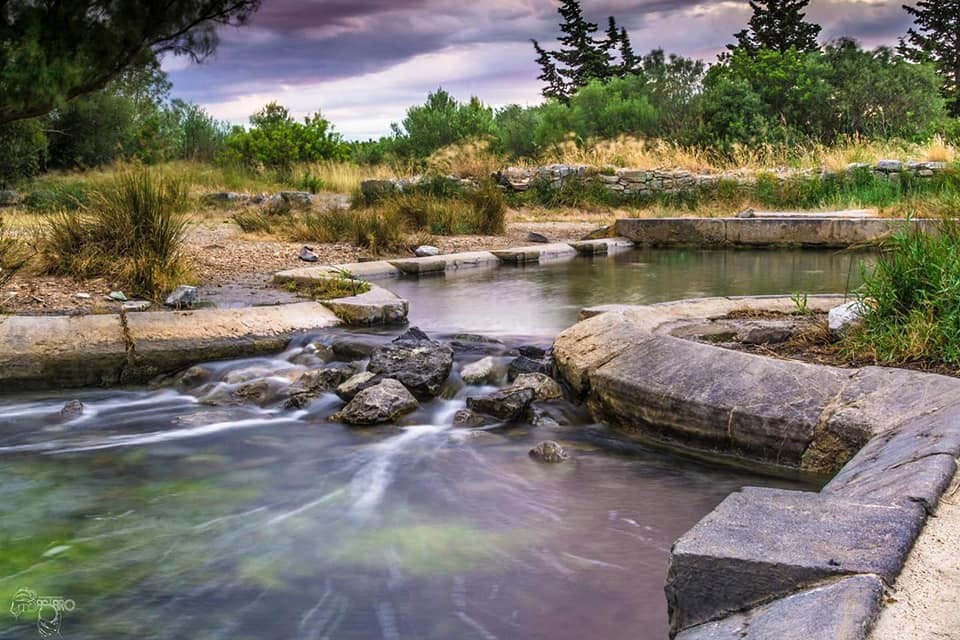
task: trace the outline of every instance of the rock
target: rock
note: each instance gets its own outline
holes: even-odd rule
[[[185,371],[180,377],[177,382],[178,386],[185,388],[190,388],[198,386],[210,380],[213,374],[209,369],[201,366],[193,366]]]
[[[124,302],[128,300],[125,294],[121,291],[111,291],[106,297],[107,300],[113,301]]]
[[[140,312],[144,311],[150,307],[152,303],[150,301],[142,300],[134,300],[122,303],[121,307],[124,311],[131,312]]]
[[[240,202],[246,199],[246,196],[233,192],[217,192],[208,194],[202,197],[202,201],[207,202],[235,203]]]
[[[393,421],[400,416],[413,411],[417,409],[419,405],[416,399],[402,383],[392,379],[386,379],[376,385],[360,391],[333,419],[352,425],[374,425]]]
[[[861,322],[866,310],[863,304],[859,301],[852,301],[833,308],[828,313],[828,323],[830,332],[836,336],[840,336],[853,326]]]
[[[285,191],[278,194],[280,198],[284,203],[292,206],[307,207],[311,205],[313,201],[313,196],[309,192],[299,191]]]
[[[545,357],[547,353],[546,349],[535,345],[524,345],[517,348],[520,355],[533,359],[541,359]]]
[[[354,375],[339,385],[335,390],[337,395],[345,401],[351,401],[359,392],[376,385],[382,380],[379,376],[370,372],[362,372]]]
[[[492,357],[488,356],[478,361],[465,365],[460,373],[465,383],[472,385],[495,384],[500,376],[497,365],[497,361]]]
[[[455,413],[452,426],[464,428],[479,428],[495,424],[495,420],[488,416],[477,413],[469,409],[461,409]]]
[[[526,356],[521,356],[511,361],[508,367],[508,380],[512,382],[520,375],[527,373],[546,373],[546,364],[540,360],[535,360]]]
[[[563,398],[563,390],[557,382],[545,374],[539,373],[531,374],[519,374],[515,380],[509,388],[516,389],[530,389],[534,394],[534,400],[539,401],[545,401]]]
[[[251,402],[258,405],[266,405],[280,400],[288,392],[288,385],[285,381],[281,381],[273,378],[264,378],[245,383],[234,390],[231,394],[232,397],[240,401]]]
[[[554,441],[542,441],[529,451],[529,456],[538,461],[548,463],[559,463],[569,459],[569,454],[562,448],[560,444]]]
[[[533,243],[544,244],[548,244],[552,241],[548,237],[543,234],[536,232],[531,231],[527,235],[527,241]]]
[[[747,219],[755,217],[755,210],[751,208],[747,208],[739,212],[736,217],[742,219]]]
[[[397,380],[405,386],[417,397],[423,399],[435,397],[452,369],[454,352],[451,347],[432,340],[418,328],[414,327],[390,343],[380,347],[372,353],[368,370],[373,373]]]
[[[304,246],[299,250],[298,258],[302,261],[313,263],[319,261],[319,257],[314,251],[312,247],[308,246]]]
[[[88,293],[83,292],[79,292],[74,295],[75,299],[84,300],[89,300],[92,296]]]
[[[458,334],[453,336],[450,345],[457,353],[474,353],[498,355],[503,353],[506,348],[502,341],[497,339],[474,334]]]
[[[507,387],[487,396],[479,397],[468,397],[466,403],[468,409],[508,421],[516,421],[524,418],[530,405],[534,398],[535,394],[533,390],[528,388],[513,388]]]
[[[165,306],[179,309],[193,306],[198,301],[198,291],[196,287],[187,285],[180,285],[168,296],[164,302]]]
[[[746,327],[736,337],[741,343],[749,345],[780,344],[789,340],[794,334],[794,326],[787,324],[759,324]]]
[[[64,418],[69,419],[73,419],[83,414],[85,408],[83,404],[80,400],[74,399],[66,402],[60,411],[60,415]]]
[[[305,372],[290,389],[290,397],[285,406],[287,408],[303,408],[315,399],[321,393],[333,391],[357,373],[357,368],[351,364],[337,364]]]
[[[903,167],[903,163],[899,161],[895,160],[879,160],[876,165],[876,170],[884,172],[889,172],[891,173],[900,171]]]
[[[22,203],[23,198],[18,192],[10,190],[0,190],[0,207],[16,206]]]
[[[338,359],[349,360],[361,360],[370,357],[375,350],[380,346],[378,343],[363,339],[359,337],[355,339],[344,339],[335,341],[332,345],[332,350],[334,354]]]
[[[422,245],[417,248],[414,253],[418,257],[432,257],[440,255],[440,249],[434,246],[428,245]]]

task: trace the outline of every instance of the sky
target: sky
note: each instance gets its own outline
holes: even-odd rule
[[[182,57],[163,61],[173,83],[173,95],[200,104],[214,117],[233,123],[246,123],[249,116],[270,101],[277,100],[299,118],[320,110],[348,140],[374,138],[389,133],[390,123],[402,120],[406,108],[424,101],[427,93],[441,87],[463,100],[475,95],[496,108],[510,103],[535,104],[541,101],[531,37],[549,48],[558,35],[557,3],[550,0],[264,0],[259,12],[243,28],[223,28],[218,52],[198,66]],[[746,23],[751,13],[747,0],[581,0],[586,18],[603,26],[611,14],[627,29],[638,54],[656,48],[711,61]],[[911,23],[899,0],[811,0],[807,17],[823,25],[822,40],[851,35],[870,47],[895,43]]]

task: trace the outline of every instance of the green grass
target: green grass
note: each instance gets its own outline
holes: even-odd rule
[[[893,235],[885,245],[874,270],[865,274],[860,296],[868,311],[861,326],[843,339],[843,350],[849,356],[889,365],[926,365],[960,371],[960,226],[955,220],[945,219],[937,223],[935,232],[927,233],[912,227],[904,228]]]
[[[129,293],[158,299],[178,285],[192,280],[190,265],[181,250],[187,223],[185,212],[188,202],[185,185],[179,181],[141,168],[119,173],[110,182],[91,192],[89,202],[80,209],[60,212],[48,219],[39,242],[41,271],[49,274],[74,276],[80,278],[103,276],[110,277]]]
[[[329,278],[325,278],[309,285],[293,282],[289,282],[283,286],[288,291],[316,300],[328,300],[359,295],[367,292],[371,289],[369,283],[354,278],[348,274],[335,274]]]

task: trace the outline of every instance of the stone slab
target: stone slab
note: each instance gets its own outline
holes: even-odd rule
[[[323,305],[329,309],[348,326],[364,326],[386,324],[401,324],[406,322],[409,306],[408,301],[399,297],[390,291],[373,284],[369,284],[371,290],[359,295],[322,301]]]
[[[491,251],[500,261],[510,264],[519,264],[530,263],[576,256],[577,252],[571,245],[563,243],[546,244],[518,247]]]
[[[587,256],[602,255],[608,255],[633,249],[636,244],[627,238],[607,238],[605,239],[587,240],[572,242],[569,245],[576,250],[579,255]]]
[[[391,265],[400,270],[403,274],[416,276],[441,273],[445,271],[447,264],[446,260],[440,256],[428,257],[392,260],[388,261]]]
[[[332,267],[335,269],[348,271],[355,277],[365,280],[370,280],[392,278],[401,276],[403,272],[389,262],[384,260],[375,261],[339,264]]]
[[[653,218],[649,219],[620,219],[615,222],[615,229],[618,235],[643,245],[658,246],[689,245],[706,246],[720,246],[726,243],[726,225],[729,220],[717,218]]]
[[[868,637],[872,621],[876,618],[882,605],[883,583],[877,576],[859,575],[837,580],[805,590],[743,613],[734,614],[724,619],[694,627],[677,635],[675,640],[864,640]]]
[[[445,261],[447,271],[478,267],[495,266],[499,265],[499,259],[492,252],[486,251],[474,251],[470,252],[463,252],[438,256]]]
[[[925,521],[925,511],[918,505],[901,506],[879,505],[842,499],[837,496],[772,489],[748,488],[733,494],[675,543],[672,550],[666,586],[671,632],[675,633],[749,609],[834,577],[855,574],[874,574],[889,583],[893,583]]]
[[[318,281],[327,279],[335,275],[335,271],[333,267],[327,266],[316,266],[279,271],[274,274],[272,281],[275,285],[282,285],[290,283],[310,285]]]
[[[876,210],[859,209],[857,210],[846,210],[822,212],[796,211],[756,211],[752,214],[754,218],[810,218],[816,219],[821,218],[836,218],[853,219],[874,218],[878,216]]]

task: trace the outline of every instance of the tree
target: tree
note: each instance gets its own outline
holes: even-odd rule
[[[397,142],[397,151],[402,155],[418,158],[424,158],[443,147],[467,140],[488,136],[493,130],[493,110],[485,105],[477,98],[472,96],[468,103],[461,103],[443,89],[438,89],[435,93],[429,93],[425,104],[412,107],[408,109],[406,116],[400,125],[393,124],[392,128]]]
[[[71,99],[100,90],[131,66],[142,65],[161,54],[186,55],[198,61],[213,53],[218,43],[216,31],[217,26],[243,24],[260,5],[261,0],[66,0],[40,2],[35,0],[5,0],[0,3],[0,124],[47,114]]]
[[[335,132],[331,124],[319,113],[306,117],[303,123],[299,123],[292,117],[287,108],[275,102],[271,102],[250,118],[251,129],[245,130],[241,127],[235,127],[226,138],[225,143],[228,150],[227,158],[253,165],[261,165],[283,170],[298,162],[314,162],[322,160],[342,160],[348,158],[349,150],[339,134]]]
[[[585,20],[579,0],[562,0],[562,5],[557,9],[564,21],[560,25],[562,34],[559,39],[561,48],[552,55],[561,64],[560,73],[566,78],[569,85],[574,88],[584,87],[591,79],[602,79],[609,76],[610,57],[602,42],[596,40],[593,35],[598,29],[598,24]]]
[[[553,60],[552,54],[541,47],[537,40],[531,40],[538,56],[535,62],[541,67],[541,73],[537,78],[545,83],[544,87],[541,92],[544,97],[561,100],[565,100],[568,96],[568,89]]]
[[[619,44],[620,63],[622,76],[635,73],[638,71],[640,60],[634,52],[630,38],[625,28],[621,28]]]
[[[743,50],[753,57],[761,48],[783,53],[792,47],[800,52],[810,52],[819,49],[817,38],[822,30],[820,26],[805,20],[806,16],[803,9],[809,4],[809,0],[758,0],[749,2],[753,12],[747,28],[734,35],[738,42],[727,47],[732,51]]]
[[[652,105],[656,108],[660,116],[661,135],[672,135],[681,136],[691,132],[695,125],[697,104],[696,99],[702,91],[702,84],[707,65],[702,61],[671,54],[668,57],[662,49],[655,49],[641,59],[635,66],[637,72],[641,73],[645,81]]]
[[[920,62],[934,62],[943,80],[942,93],[947,100],[950,113],[954,116],[960,117],[960,0],[919,0],[915,7],[906,5],[902,7],[915,19],[915,28],[909,29],[905,41],[901,40],[901,50],[913,60]]]

